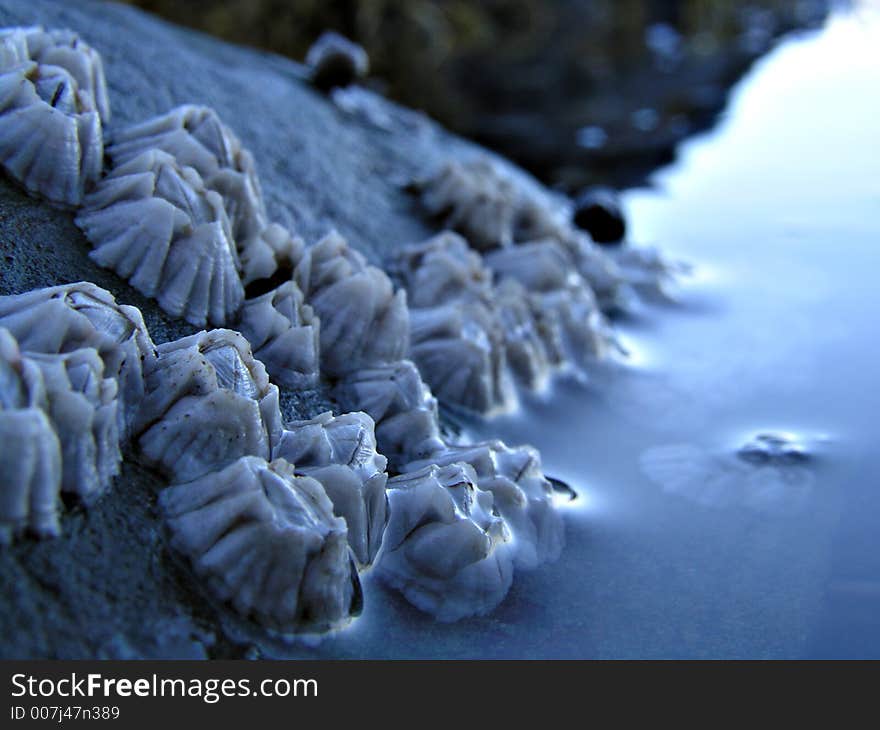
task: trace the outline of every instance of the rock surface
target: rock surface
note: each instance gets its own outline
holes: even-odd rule
[[[344,112],[308,84],[306,70],[294,62],[248,49],[234,47],[160,21],[128,7],[90,1],[6,0],[0,8],[0,26],[44,25],[49,28],[69,28],[81,34],[104,58],[113,116],[105,134],[187,103],[211,105],[254,154],[270,217],[312,243],[334,227],[373,263],[381,265],[397,247],[427,238],[433,232],[402,184],[447,157],[479,151],[476,147],[448,134],[426,118],[364,93],[370,109],[363,114]],[[261,635],[238,625],[234,641],[220,628],[234,619],[197,592],[197,584],[168,551],[157,514],[156,495],[163,482],[127,457],[116,488],[87,512],[76,509],[65,514],[63,537],[45,542],[24,541],[0,552],[0,612],[5,628],[0,658],[259,657]],[[163,314],[155,302],[144,297],[110,271],[101,269],[88,258],[89,244],[73,223],[73,214],[29,196],[10,179],[0,175],[0,295],[86,279],[113,292],[119,302],[139,306],[156,344],[193,333],[197,329]],[[281,395],[286,419],[310,418],[334,406],[325,385]]]

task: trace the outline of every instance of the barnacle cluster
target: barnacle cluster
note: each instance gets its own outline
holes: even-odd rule
[[[571,365],[582,368],[605,355],[615,341],[605,315],[630,304],[636,290],[660,293],[681,269],[650,249],[626,247],[607,253],[571,223],[564,207],[511,175],[486,156],[468,160],[453,160],[412,184],[426,212],[448,229],[428,241],[407,247],[399,257],[397,275],[411,297],[412,355],[428,382],[444,400],[484,413],[507,409],[516,400],[505,385],[508,368],[527,389],[541,388],[554,368]],[[466,364],[452,371],[446,366],[453,356]]]
[[[424,205],[454,229],[402,251],[391,267],[403,290],[333,230],[311,245],[268,218],[253,158],[212,109],[188,105],[113,133],[102,177],[102,122],[110,113],[99,56],[71,32],[9,28],[0,33],[0,162],[31,191],[79,207],[75,220],[93,247],[90,257],[157,301],[165,312],[206,330],[154,347],[140,312],[90,283],[69,284],[0,298],[0,538],[10,539],[26,530],[42,536],[58,535],[62,491],[88,503],[108,489],[121,467],[120,445],[166,482],[158,498],[171,545],[187,559],[209,595],[275,632],[317,632],[340,628],[361,610],[360,573],[368,567],[417,606],[445,621],[488,612],[505,597],[516,568],[531,568],[560,554],[565,531],[537,450],[494,442],[452,444],[440,431],[437,398],[486,413],[515,403],[514,379],[537,388],[555,367],[600,355],[611,339],[602,313],[641,275],[640,286],[666,270],[662,258],[631,254],[617,265],[544,203],[486,161],[450,164],[421,185]],[[285,423],[278,388],[310,389],[322,380],[342,411]],[[357,51],[330,36],[313,51],[314,81],[323,85],[341,66],[349,80],[367,68]],[[20,152],[23,133],[43,141]]]

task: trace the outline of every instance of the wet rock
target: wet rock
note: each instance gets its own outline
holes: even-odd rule
[[[792,434],[780,433],[763,433],[757,435],[741,447],[737,453],[740,459],[753,464],[766,465],[802,464],[810,460],[810,455],[805,444]]]
[[[616,193],[612,189],[601,187],[593,187],[584,191],[576,198],[574,207],[573,220],[576,226],[588,232],[595,242],[604,244],[617,243],[623,239],[626,231],[625,222]]]

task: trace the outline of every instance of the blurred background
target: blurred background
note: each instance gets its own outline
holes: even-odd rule
[[[782,33],[819,26],[828,12],[829,0],[753,0],[749,2],[698,0],[361,0],[128,0],[132,4],[179,23],[240,44],[262,48],[300,60],[323,30],[335,30],[365,46],[371,61],[370,86],[405,105],[422,110],[456,132],[491,147],[521,164],[548,184],[570,193],[597,182],[619,188],[640,184],[649,172],[672,159],[674,148],[684,137],[711,125],[726,102],[728,90]]]

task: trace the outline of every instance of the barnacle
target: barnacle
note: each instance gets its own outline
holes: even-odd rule
[[[76,221],[94,247],[90,255],[99,265],[112,269],[145,295],[155,298],[165,311],[200,327],[208,321],[218,326],[232,320],[244,299],[243,287],[238,274],[239,260],[222,199],[217,192],[207,189],[195,168],[182,166],[169,154],[153,148],[114,168],[87,197]]]
[[[324,631],[342,626],[360,610],[360,586],[347,546],[345,521],[333,515],[333,508],[320,483],[309,477],[296,475],[292,465],[280,458],[270,462],[254,456],[243,456],[221,470],[165,489],[159,498],[171,535],[171,545],[187,557],[213,597],[231,604],[237,612],[269,628],[285,633]]]
[[[327,411],[314,419],[288,423],[272,453],[273,458],[282,458],[296,465],[297,472],[309,475],[321,482],[331,501],[336,515],[345,518],[348,527],[348,541],[360,565],[370,564],[381,546],[386,519],[386,458],[377,452],[373,421],[367,414],[359,412],[348,413],[335,417]]]
[[[512,372],[529,389],[538,389],[544,385],[548,378],[551,366],[561,364],[561,356],[552,356],[548,350],[548,344],[544,335],[545,330],[539,323],[539,316],[536,310],[539,306],[537,297],[531,294],[519,283],[511,279],[504,279],[494,288],[494,300],[499,326],[503,336],[506,360]]]
[[[103,122],[107,123],[110,118],[110,106],[102,59],[99,54],[76,33],[68,29],[53,29],[47,30],[39,26],[21,28],[9,28],[0,30],[0,44],[16,49],[12,57],[19,61],[32,60],[42,65],[56,66],[64,69],[75,79],[79,93],[87,99],[89,107],[98,111]]]
[[[264,363],[272,380],[280,385],[296,388],[314,386],[319,378],[320,322],[309,305],[304,304],[302,294],[294,282],[289,281],[259,297],[246,300],[242,308],[237,326],[250,343],[256,357]]]
[[[102,118],[105,123],[109,117],[109,104],[100,56],[72,31],[46,31],[39,27],[0,29],[0,160],[7,172],[30,192],[41,195],[54,202],[72,206],[80,203],[86,190],[100,177],[103,161]]]
[[[408,346],[408,313],[405,294],[402,290],[395,292],[389,279],[383,271],[367,264],[363,256],[352,249],[338,233],[332,232],[304,252],[294,271],[294,279],[321,321],[320,335],[321,367],[327,375],[338,377],[361,368],[398,361],[405,356]]]
[[[58,510],[61,481],[61,445],[45,412],[48,404],[41,372],[35,364],[22,356],[15,340],[7,330],[0,328],[0,543],[6,543],[26,529],[41,537],[51,537],[59,534]]]
[[[613,339],[610,333],[610,328],[602,313],[591,288],[574,269],[572,258],[562,246],[554,241],[537,241],[491,252],[485,257],[486,263],[502,280],[515,280],[527,291],[536,331],[542,341],[549,361],[560,365],[569,360],[579,364],[604,355]]]
[[[224,124],[214,110],[203,106],[183,105],[157,117],[115,132],[106,153],[117,167],[152,149],[160,150],[174,157],[178,165],[192,167],[199,174],[205,187],[221,195],[230,226],[230,231],[241,259],[244,283],[271,276],[279,260],[285,258],[285,232],[279,225],[269,223],[253,157],[230,128]]]
[[[454,299],[475,299],[486,302],[491,300],[493,293],[493,274],[486,266],[480,254],[470,249],[466,240],[460,235],[450,231],[445,231],[421,243],[404,247],[398,255],[396,268],[408,291],[408,302],[411,308],[431,307]]]
[[[277,387],[269,382],[264,366],[253,358],[248,342],[236,332],[219,329],[190,336],[158,346],[158,359],[145,374],[146,392],[137,425],[142,455],[146,462],[160,468],[175,481],[191,480],[224,466],[243,455],[255,455],[269,460],[272,447],[281,435],[281,420]]]
[[[514,539],[514,559],[517,566],[531,568],[558,557],[564,544],[564,529],[562,520],[553,503],[553,490],[550,482],[543,474],[539,452],[531,446],[510,447],[498,440],[469,445],[448,445],[425,460],[412,462],[404,467],[406,472],[421,470],[431,464],[442,467],[464,462],[473,469],[474,482],[480,489],[493,494],[495,507],[510,529]]]
[[[362,369],[348,375],[338,383],[334,391],[335,397],[345,409],[365,411],[374,420],[376,439],[380,450],[392,464],[398,466],[417,459],[423,459],[443,448],[438,422],[437,402],[423,381],[414,363],[407,359],[393,364]]]
[[[498,170],[495,164],[486,157],[468,161],[455,161],[448,162],[426,179],[415,183],[416,188],[420,190],[420,201],[429,214],[442,219],[445,226],[457,230],[466,237],[471,245],[480,250],[484,250],[513,244],[519,204],[519,192],[515,184]]]
[[[310,70],[312,82],[319,88],[326,90],[336,87],[343,87],[366,75],[369,70],[369,58],[363,47],[332,31],[323,33],[309,48],[305,61]]]
[[[648,296],[670,297],[673,286],[678,278],[691,272],[691,267],[687,263],[668,259],[657,249],[644,247],[622,246],[609,252],[609,256],[613,259],[627,283],[637,291]]]
[[[559,240],[571,256],[575,269],[589,285],[603,311],[625,310],[631,307],[635,295],[629,281],[613,259],[601,248],[592,241],[587,234],[570,229],[560,235]]]
[[[130,434],[134,419],[144,394],[144,368],[149,367],[156,357],[155,348],[144,324],[142,315],[137,308],[118,304],[110,293],[87,281],[30,291],[20,294],[0,297],[0,326],[10,330],[24,351],[50,354],[67,353],[84,348],[94,348],[103,360],[104,377],[116,379],[118,387],[119,434],[124,439]]]
[[[498,317],[491,275],[478,254],[469,249],[465,240],[455,233],[445,232],[421,244],[405,247],[398,258],[397,268],[411,298],[410,322],[411,358],[418,364],[426,380],[442,400],[482,412],[507,409],[516,401],[508,371],[504,343],[505,335]]]
[[[492,309],[478,302],[454,302],[449,304],[410,311],[411,357],[440,399],[482,413],[507,410],[517,401],[507,366],[502,334]]]
[[[419,470],[388,480],[390,519],[385,534],[385,545],[376,569],[382,580],[400,591],[414,605],[444,621],[453,621],[468,616],[487,613],[496,607],[506,594],[512,582],[511,537],[504,521],[494,514],[492,495],[478,487],[475,473],[470,465],[458,463],[445,466],[430,465]]]
[[[61,354],[29,354],[29,359],[41,370],[47,399],[46,411],[60,442],[62,462],[61,490],[75,495],[87,503],[105,491],[119,472],[122,458],[120,453],[115,378],[104,378],[104,364],[96,350],[87,348]]]

